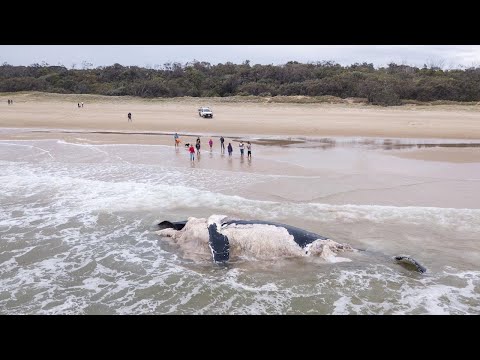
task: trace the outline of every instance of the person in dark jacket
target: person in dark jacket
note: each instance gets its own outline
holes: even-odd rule
[[[221,148],[221,152],[224,152],[225,151],[225,147],[224,142],[225,140],[223,136],[220,137]]]
[[[229,155],[230,156],[231,156],[233,151],[233,147],[232,147],[231,143],[229,143],[227,148]]]

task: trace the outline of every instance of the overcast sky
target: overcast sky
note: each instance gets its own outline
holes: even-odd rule
[[[365,62],[372,63],[377,67],[384,66],[390,62],[403,63],[410,65],[422,66],[433,62],[446,68],[458,67],[459,65],[468,67],[480,65],[480,45],[319,45],[0,45],[0,64],[6,62],[12,65],[26,65],[45,62],[52,65],[62,64],[71,69],[73,63],[79,69],[84,61],[92,63],[94,67],[110,65],[117,63],[124,65],[150,66],[161,65],[167,62],[177,62],[184,63],[195,60],[209,62],[213,64],[224,63],[228,61],[239,64],[248,59],[252,64],[283,64],[289,61],[308,62],[327,60],[332,60],[343,65],[348,65],[358,62]]]

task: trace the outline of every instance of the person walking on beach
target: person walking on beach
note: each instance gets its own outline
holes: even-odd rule
[[[233,149],[231,143],[229,143],[227,149],[230,157],[232,155]]]
[[[132,122],[132,114],[129,112],[127,116],[128,117],[128,121],[126,122]]]
[[[250,160],[251,158],[251,144],[249,140],[247,143],[247,156]]]
[[[78,108],[80,108],[80,103],[77,103]]]
[[[175,132],[174,137],[175,147],[177,147],[180,141],[179,139],[179,135],[176,133]]]
[[[196,146],[195,146],[197,150],[197,155],[200,155],[200,150],[201,144],[200,146],[200,141],[197,141]]]
[[[242,140],[239,145],[241,155],[243,158],[244,152],[244,145]]]
[[[213,142],[211,138],[210,138],[209,143],[210,149],[210,153],[212,150]]]
[[[225,140],[223,136],[220,137],[221,148],[221,152],[224,152],[225,151],[225,147],[224,142]]]
[[[84,104],[82,101],[81,106],[83,109]]]
[[[195,149],[194,150],[193,144],[190,144],[189,150],[190,156],[190,160],[193,161],[194,161]]]

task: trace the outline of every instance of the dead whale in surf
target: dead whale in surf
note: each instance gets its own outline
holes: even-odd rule
[[[255,220],[243,220],[231,219],[222,215],[212,215],[208,219],[196,218],[192,217],[187,220],[177,222],[163,221],[157,225],[161,229],[155,232],[163,237],[171,238],[190,258],[198,258],[208,254],[217,263],[225,263],[230,260],[231,254],[265,260],[280,257],[294,257],[305,256],[318,257],[328,262],[348,262],[352,259],[337,256],[340,252],[357,251],[347,244],[340,244],[321,235],[293,226],[269,221]]]
[[[290,225],[270,221],[256,220],[246,220],[232,219],[222,215],[213,215],[206,219],[192,217],[187,220],[175,222],[163,221],[158,224],[160,230],[156,233],[164,237],[169,237],[182,246],[197,252],[202,250],[210,255],[215,263],[225,263],[229,261],[231,253],[236,254],[240,253],[262,259],[284,256],[306,256],[319,257],[329,262],[348,262],[352,259],[337,256],[342,253],[360,251],[347,244],[341,244],[321,235]],[[410,267],[421,273],[427,270],[412,258],[404,256],[399,256],[394,259],[401,265],[410,265],[415,264],[419,265]]]

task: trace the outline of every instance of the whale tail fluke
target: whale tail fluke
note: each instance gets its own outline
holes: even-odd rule
[[[418,272],[424,274],[427,270],[427,269],[417,261],[411,257],[407,255],[399,255],[394,257],[394,260],[399,264],[406,267],[407,268],[412,269]]]

